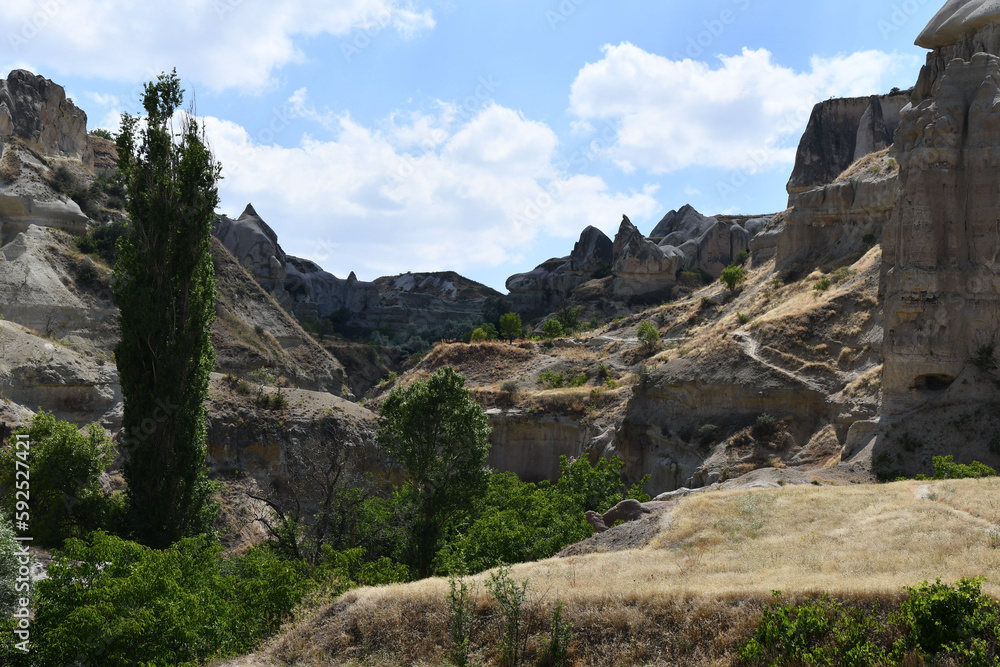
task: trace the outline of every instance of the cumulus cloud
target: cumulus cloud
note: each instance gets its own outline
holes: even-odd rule
[[[435,26],[432,10],[419,8],[410,0],[191,0],[170,4],[127,0],[47,0],[43,2],[0,2],[0,39],[8,56],[48,72],[123,81],[144,81],[176,66],[184,76],[217,90],[232,88],[257,92],[267,87],[276,68],[305,59],[293,41],[296,36],[330,35],[344,39],[344,52],[366,45],[389,30],[407,38]]]
[[[549,127],[492,102],[467,117],[458,116],[448,104],[441,103],[438,114],[395,114],[375,129],[356,122],[347,112],[334,117],[333,140],[321,141],[306,135],[292,148],[261,142],[254,133],[232,122],[215,118],[204,119],[209,139],[225,170],[221,191],[225,212],[235,216],[248,201],[278,230],[286,252],[312,259],[341,277],[351,270],[366,278],[409,270],[468,270],[499,266],[517,259],[541,235],[571,239],[590,223],[613,234],[624,210],[637,217],[651,217],[658,211],[654,185],[627,192],[613,192],[601,178],[569,173],[555,165],[557,138]],[[301,109],[308,109],[306,91],[295,92]]]
[[[912,58],[872,50],[829,58],[812,58],[809,71],[799,72],[775,63],[769,51],[745,49],[737,56],[720,56],[715,66],[689,59],[673,60],[644,50],[629,43],[605,46],[603,60],[583,66],[571,87],[570,109],[582,122],[601,119],[618,123],[617,142],[610,156],[626,173],[637,167],[664,174],[693,166],[743,168],[748,161],[756,170],[794,161],[795,146],[815,103],[825,98],[864,95],[880,92],[883,78],[903,67],[913,66]]]

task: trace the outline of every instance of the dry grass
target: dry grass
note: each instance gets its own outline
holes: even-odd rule
[[[573,649],[578,665],[664,664],[732,665],[739,646],[750,635],[772,590],[781,590],[793,598],[826,592],[848,603],[899,602],[903,586],[929,580],[992,575],[1000,565],[1000,539],[991,528],[1000,518],[1000,479],[934,482],[927,498],[928,482],[904,482],[878,486],[815,487],[807,486],[702,494],[684,499],[650,545],[641,550],[554,559],[514,567],[512,577],[530,581],[532,646],[538,648],[547,627],[547,610],[560,599],[577,631]],[[447,650],[446,580],[430,579],[410,584],[356,590],[291,628],[257,659],[269,656],[283,664],[308,666],[337,665],[438,664]],[[495,660],[496,611],[480,585],[474,638],[488,664]],[[997,582],[988,580],[983,590],[994,597],[1000,593]]]
[[[889,156],[889,148],[868,154],[857,160],[834,180],[835,183],[861,178],[876,179],[888,178],[898,175],[899,171],[898,161]]]

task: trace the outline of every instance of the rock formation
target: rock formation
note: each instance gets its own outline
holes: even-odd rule
[[[13,70],[5,81],[0,81],[0,142],[6,143],[16,136],[36,152],[46,156],[74,158],[83,161],[88,150],[86,114],[67,99],[63,88],[49,80],[25,70]]]
[[[615,238],[612,251],[613,259],[612,266],[614,293],[620,297],[668,298],[678,273],[684,266],[686,258],[683,252],[672,246],[659,246],[655,243],[646,239],[626,217],[622,222]]]
[[[512,275],[506,282],[514,307],[520,312],[528,314],[541,314],[556,304],[576,287],[592,279],[609,274],[613,258],[613,243],[603,232],[589,225],[582,233],[568,257],[551,259],[543,263],[530,272]]]
[[[617,522],[629,522],[638,520],[645,514],[653,512],[637,500],[633,499],[625,499],[603,514],[592,511],[586,511],[585,517],[598,533],[603,532],[614,526]]]
[[[909,106],[903,112],[892,153],[900,164],[899,199],[883,240],[886,272],[883,295],[885,303],[885,330],[884,415],[892,415],[949,400],[947,389],[970,367],[979,349],[992,349],[1000,336],[1000,229],[997,224],[1000,191],[1000,23],[982,23],[999,19],[994,2],[950,2],[920,36],[920,44],[937,46],[922,69]]]
[[[792,195],[830,183],[853,163],[868,153],[888,147],[900,121],[900,111],[909,101],[906,92],[879,96],[833,99],[818,103],[814,107],[805,132],[800,141],[793,170],[787,185],[787,192]]]

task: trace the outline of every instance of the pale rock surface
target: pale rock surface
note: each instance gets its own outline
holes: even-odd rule
[[[884,415],[899,414],[941,400],[943,393],[969,365],[979,347],[995,344],[1000,334],[1000,229],[997,224],[997,210],[1000,194],[1000,62],[997,24],[991,24],[975,35],[964,35],[960,42],[931,53],[899,128],[893,152],[900,164],[900,197],[884,237],[885,284]],[[977,52],[979,47],[991,48],[993,53]]]
[[[729,218],[705,217],[688,204],[677,211],[670,211],[649,235],[652,240],[660,239],[658,245],[663,248],[676,247],[685,255],[684,268],[689,270],[698,269],[716,279],[740,251],[748,251],[751,234],[740,222]],[[750,219],[755,226],[759,226],[760,219]]]
[[[918,37],[915,44],[928,49],[934,49],[956,43],[965,34],[974,32],[983,27],[1000,21],[1000,0],[949,0],[931,20]]]
[[[683,268],[686,260],[684,252],[673,246],[661,247],[645,238],[626,217],[622,222],[613,244],[613,255],[612,272],[614,276],[614,293],[620,297],[660,295],[666,298],[676,282],[677,273]]]
[[[88,150],[86,114],[68,99],[63,88],[49,80],[25,70],[13,70],[4,81],[0,81],[0,143],[4,143],[16,136],[36,151],[46,156],[59,156],[86,161]]]

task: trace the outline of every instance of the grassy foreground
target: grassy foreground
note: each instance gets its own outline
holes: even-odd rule
[[[793,602],[825,593],[851,607],[868,608],[877,601],[884,617],[905,597],[902,587],[937,578],[949,583],[963,577],[987,577],[983,592],[1000,598],[1000,529],[1000,478],[930,482],[903,482],[878,486],[815,487],[803,486],[702,494],[687,498],[662,519],[660,534],[644,549],[541,561],[513,567],[511,577],[530,581],[524,622],[529,633],[527,664],[544,664],[530,658],[541,649],[548,634],[550,610],[561,600],[576,633],[570,649],[577,665],[735,665],[740,647],[753,633],[774,589]],[[293,624],[259,653],[229,665],[354,665],[443,664],[450,648],[447,580],[430,579],[410,584],[354,590]],[[473,579],[478,584],[471,641],[483,663],[496,664],[501,632],[497,609],[483,585],[485,574]]]

